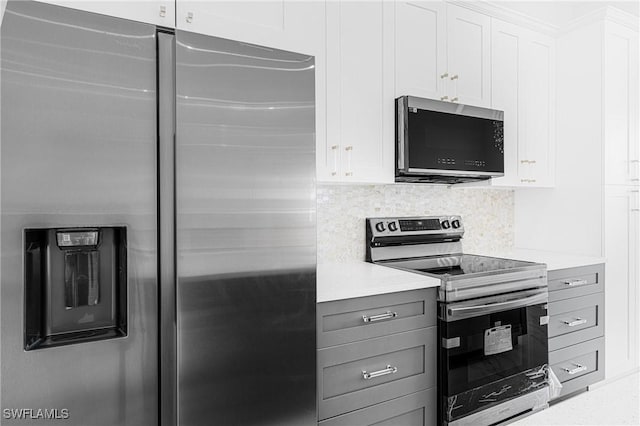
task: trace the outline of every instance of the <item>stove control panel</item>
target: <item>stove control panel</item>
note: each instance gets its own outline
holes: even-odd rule
[[[457,234],[461,236],[464,232],[462,221],[460,216],[432,216],[428,217],[385,218],[366,218],[367,229],[367,233],[374,237],[393,236],[426,235]]]

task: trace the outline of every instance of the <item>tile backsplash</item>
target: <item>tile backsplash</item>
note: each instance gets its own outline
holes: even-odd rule
[[[365,260],[365,217],[439,215],[461,215],[465,228],[465,234],[463,240],[463,250],[468,253],[480,254],[493,252],[497,249],[508,249],[513,247],[514,194],[513,190],[472,187],[450,187],[442,185],[408,184],[380,185],[317,184],[317,195],[318,263]]]

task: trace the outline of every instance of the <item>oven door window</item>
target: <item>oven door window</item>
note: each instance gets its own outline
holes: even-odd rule
[[[456,321],[446,322],[442,321],[440,325],[442,341],[441,359],[447,372],[447,379],[442,383],[444,394],[450,396],[465,392],[543,365],[547,363],[547,327],[541,319],[548,315],[544,305],[536,305],[501,312],[497,312]]]

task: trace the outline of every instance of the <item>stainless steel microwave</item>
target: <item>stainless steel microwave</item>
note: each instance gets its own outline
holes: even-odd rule
[[[404,96],[396,99],[396,182],[420,182],[449,184],[483,180],[504,175],[504,150],[503,111],[409,96]]]

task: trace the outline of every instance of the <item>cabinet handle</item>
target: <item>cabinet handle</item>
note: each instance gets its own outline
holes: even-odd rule
[[[447,78],[449,76],[448,72],[443,73],[445,74],[441,74],[440,78],[443,79]]]
[[[578,318],[574,318],[576,319],[572,321],[563,320],[563,324],[564,323],[570,327],[578,326],[579,325],[585,324],[587,323],[587,319]]]
[[[630,191],[633,196],[634,200],[633,202],[633,206],[635,206],[630,209],[632,212],[640,211],[640,190],[634,190]]]
[[[334,161],[333,170],[331,174],[332,176],[336,176],[337,175],[338,165],[338,150],[339,146],[337,145],[333,145],[332,144],[331,149],[333,152],[334,157]]]
[[[440,97],[441,101],[445,101],[448,100],[448,96],[444,95],[446,96],[442,96],[441,99]]]
[[[194,15],[193,17],[193,12],[188,12],[186,18],[186,22],[188,23],[192,23],[193,19]]]
[[[576,367],[572,369],[570,369],[563,367],[562,369],[571,375],[588,370],[589,369],[585,366],[577,363],[571,363]]]
[[[394,374],[398,371],[397,367],[392,367],[391,365],[387,365],[385,369],[369,373],[368,372],[363,370],[362,373],[363,379],[367,380],[378,377],[390,374]]]
[[[363,322],[368,323],[383,320],[395,318],[397,317],[397,312],[386,311],[385,313],[371,316],[363,315],[362,318]]]
[[[166,15],[166,6],[160,6],[159,15],[161,17],[165,17]]]
[[[536,181],[536,179],[521,179],[521,182],[526,183],[535,183]]]
[[[347,172],[345,172],[345,176],[353,176],[352,165],[352,158],[353,146],[346,146],[344,151],[347,151]]]
[[[640,181],[640,160],[630,160],[630,162],[632,166],[631,176],[633,176],[629,179],[634,182],[636,182]]]
[[[536,160],[520,160],[520,163],[523,164],[536,164]]]
[[[569,286],[577,286],[584,285],[588,284],[588,281],[584,279],[577,279],[575,280],[570,280],[564,281],[564,285],[565,284]]]
[[[456,102],[459,100],[457,92],[457,83],[459,76],[456,74],[450,78],[450,80],[453,86],[451,92],[453,93],[452,97],[451,102]]]

